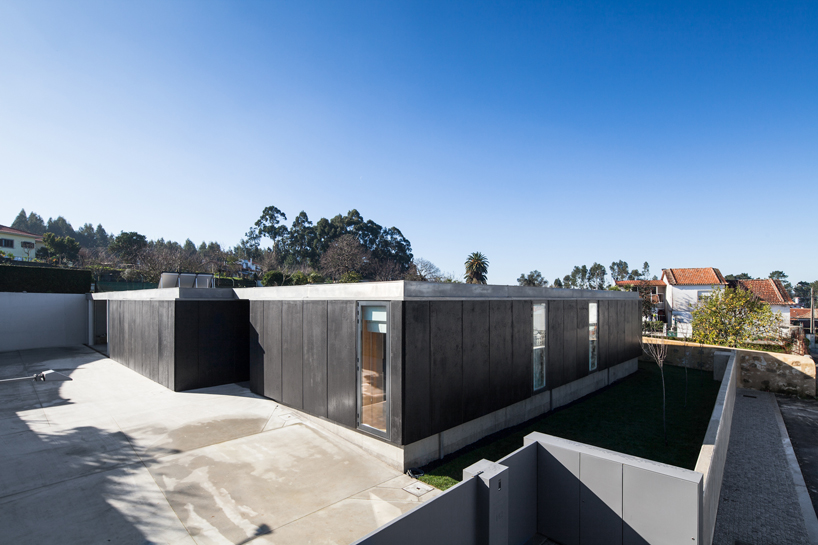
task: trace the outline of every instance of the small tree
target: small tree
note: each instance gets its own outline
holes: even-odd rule
[[[487,284],[487,271],[489,264],[489,262],[486,256],[480,252],[472,252],[467,258],[465,265],[466,273],[464,276],[466,283],[473,284]]]
[[[517,280],[520,286],[535,287],[548,287],[548,281],[543,278],[541,273],[537,270],[533,270],[527,275],[523,273]]]
[[[781,315],[773,313],[769,305],[762,301],[750,291],[742,288],[715,289],[707,298],[700,301],[692,311],[692,319],[693,339],[699,343],[736,347],[753,340],[762,339],[778,339],[780,332]]]
[[[320,261],[321,273],[337,281],[353,272],[357,274],[359,280],[367,270],[372,260],[371,255],[353,234],[348,234],[337,238],[322,256]]]
[[[653,338],[649,341],[643,336],[640,336],[640,344],[643,352],[655,361],[659,368],[662,383],[663,405],[663,422],[665,445],[666,447],[668,443],[667,437],[666,414],[666,394],[664,377],[663,372],[663,365],[667,356],[668,348],[663,339]]]

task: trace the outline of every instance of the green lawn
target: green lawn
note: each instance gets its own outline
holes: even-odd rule
[[[513,428],[499,432],[423,468],[426,473],[420,480],[444,490],[460,482],[463,469],[482,459],[496,461],[522,446],[524,436],[536,431],[689,469],[694,468],[721,383],[712,379],[712,372],[688,370],[687,406],[685,407],[685,369],[665,365],[665,380],[667,392],[667,414],[668,446],[664,444],[662,421],[662,391],[659,368],[653,363],[640,362],[638,371],[617,384],[593,394],[573,404]]]

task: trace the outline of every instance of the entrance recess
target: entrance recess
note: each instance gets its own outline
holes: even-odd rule
[[[389,317],[388,306],[383,303],[360,302],[358,306],[358,365],[358,424],[360,428],[374,434],[387,437],[389,430],[389,383],[388,379],[389,357],[389,342],[388,337]]]

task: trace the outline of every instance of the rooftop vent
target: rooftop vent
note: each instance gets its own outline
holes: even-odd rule
[[[215,288],[214,275],[210,273],[178,273],[166,272],[161,274],[158,286],[158,288]]]

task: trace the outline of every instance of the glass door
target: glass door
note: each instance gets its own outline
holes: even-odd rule
[[[384,437],[388,436],[389,427],[389,412],[388,408],[389,394],[388,369],[389,365],[388,316],[388,306],[383,303],[359,303],[358,315],[358,423],[360,428]]]

